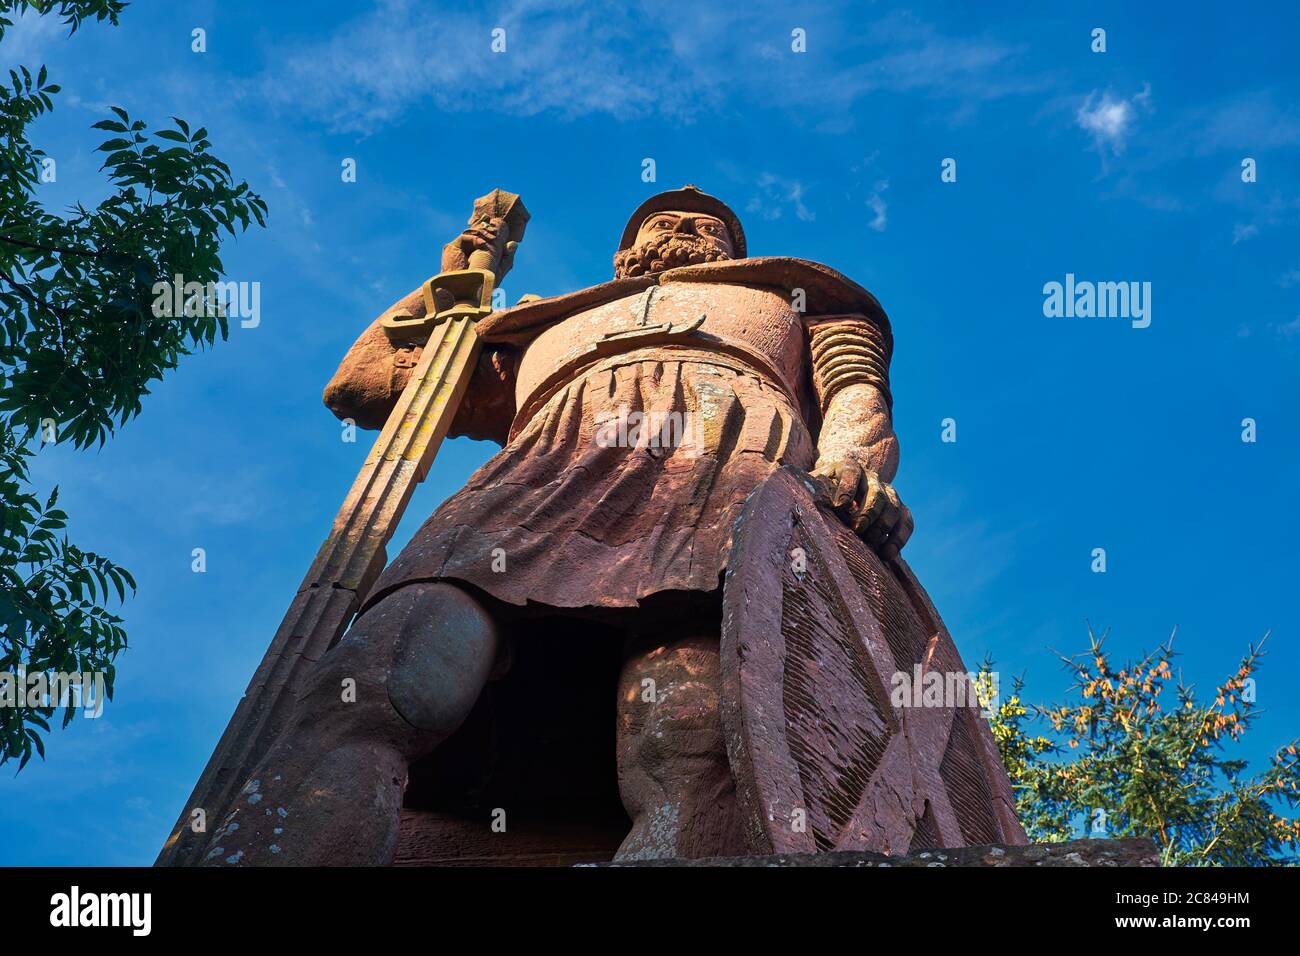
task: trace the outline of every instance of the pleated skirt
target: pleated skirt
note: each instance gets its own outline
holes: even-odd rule
[[[809,469],[815,456],[813,442],[803,417],[785,390],[739,362],[702,353],[678,354],[666,359],[662,352],[618,356],[597,364],[560,389],[526,422],[518,423],[510,441],[428,519],[379,578],[367,605],[408,582],[446,580],[471,585],[506,605],[542,611],[633,608],[660,592],[714,592],[725,570],[733,528],[747,497],[772,470],[786,463]]]

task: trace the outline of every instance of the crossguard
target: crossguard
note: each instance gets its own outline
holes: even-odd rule
[[[434,328],[445,321],[461,318],[469,318],[476,321],[492,312],[492,297],[496,280],[495,273],[486,269],[467,269],[443,272],[430,278],[423,286],[425,315],[417,317],[403,317],[399,315],[385,315],[380,323],[390,339],[403,340],[428,337]],[[440,299],[444,307],[439,308]]]

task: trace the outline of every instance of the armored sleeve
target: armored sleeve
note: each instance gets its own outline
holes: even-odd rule
[[[886,328],[861,313],[812,317],[808,321],[813,383],[821,412],[825,413],[837,393],[851,384],[868,384],[877,388],[892,412],[892,398],[889,385],[889,365],[892,353],[892,338]]]

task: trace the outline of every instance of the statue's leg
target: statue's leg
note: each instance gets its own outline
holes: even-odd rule
[[[688,858],[740,854],[742,849],[733,780],[727,758],[720,713],[721,682],[718,638],[716,634],[670,640],[632,642],[619,683],[617,750],[620,795],[634,825],[620,847],[615,859]]]
[[[371,607],[310,672],[287,728],[239,793],[234,807],[211,838],[204,862],[210,865],[383,865],[392,861],[409,762],[432,751],[461,725],[477,699],[491,671],[499,647],[499,629],[485,608],[465,591],[446,583],[415,583],[400,588]]]

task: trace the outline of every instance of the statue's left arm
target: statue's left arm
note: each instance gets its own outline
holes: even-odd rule
[[[817,460],[812,473],[826,480],[832,504],[852,529],[885,558],[896,556],[913,530],[912,516],[891,485],[899,464],[899,448],[892,422],[892,404],[888,376],[890,344],[883,328],[862,314],[814,317],[808,321],[813,385],[822,414]]]

